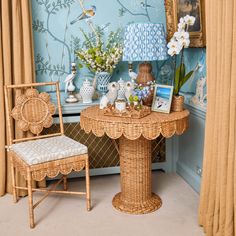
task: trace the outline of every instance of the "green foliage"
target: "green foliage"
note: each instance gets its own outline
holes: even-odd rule
[[[91,71],[95,73],[97,72],[104,71],[112,73],[114,69],[120,60],[122,55],[121,30],[119,29],[115,32],[110,32],[106,40],[104,40],[104,27],[102,28],[97,26],[95,29],[95,32],[90,33],[86,33],[83,29],[80,29],[84,37],[83,48],[77,50],[76,54],[80,59],[88,68]]]
[[[35,20],[34,19],[32,26],[33,24],[33,30],[36,31],[41,32],[39,33],[44,33],[48,30],[44,27],[44,22],[43,21]]]
[[[36,0],[36,2],[40,5],[44,5],[45,9],[46,12],[50,14],[55,14],[61,9],[70,7],[75,1],[76,0],[59,0],[55,1],[45,0]]]
[[[179,67],[176,70],[175,74],[174,89],[174,95],[178,95],[181,88],[191,77],[194,71],[190,71],[190,72],[186,74],[186,70],[185,65],[184,63],[181,63]]]
[[[65,65],[61,65],[57,64],[57,65],[50,64],[50,62],[49,61],[44,59],[39,53],[36,57],[35,64],[36,62],[36,74],[46,75],[53,76],[61,76],[70,74],[65,70]]]

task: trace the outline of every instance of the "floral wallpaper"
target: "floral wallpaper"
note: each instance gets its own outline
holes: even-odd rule
[[[33,26],[35,46],[35,60],[37,81],[60,81],[62,91],[64,88],[64,80],[71,70],[70,66],[72,62],[79,63],[75,53],[83,44],[83,37],[80,28],[89,33],[90,28],[84,16],[81,17],[82,10],[79,0],[32,0],[33,22]],[[91,22],[106,34],[119,28],[123,28],[128,24],[134,22],[146,22],[163,23],[165,26],[165,11],[164,0],[84,0],[84,7],[91,16]],[[205,76],[205,49],[188,49],[185,56],[187,69],[193,69],[200,60],[204,65],[202,71],[197,71],[191,80],[184,86],[183,91],[188,92],[195,92],[196,80],[202,76]],[[159,83],[170,84],[173,72],[173,64],[171,58],[170,60],[159,62],[153,62],[154,73]],[[117,80],[121,77],[125,80],[129,80],[128,73],[128,66],[127,62],[120,62],[117,68],[113,73],[112,80]],[[85,68],[79,69],[75,82],[78,90],[85,78],[93,79],[93,75]],[[133,64],[136,71],[137,69],[137,64]]]

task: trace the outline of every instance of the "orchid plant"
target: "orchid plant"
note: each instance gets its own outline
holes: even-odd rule
[[[170,41],[167,45],[168,49],[168,54],[173,57],[174,55],[175,59],[175,66],[174,87],[174,95],[179,95],[180,88],[185,84],[192,75],[194,72],[194,70],[189,71],[191,72],[186,73],[186,68],[184,62],[184,49],[189,47],[190,43],[189,33],[188,30],[189,26],[190,26],[194,25],[195,21],[195,17],[187,15],[184,17],[180,18],[180,20],[178,26],[178,31],[174,33],[174,34]],[[180,59],[180,64],[176,69],[176,56],[180,54],[181,54]]]

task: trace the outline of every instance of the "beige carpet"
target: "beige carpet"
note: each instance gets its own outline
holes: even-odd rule
[[[29,229],[28,222],[28,218],[27,197],[20,200],[17,204],[13,204],[11,194],[0,198],[0,236],[25,236],[29,235],[46,236],[122,236],[197,236],[203,236],[202,228],[199,227],[197,221],[197,213],[199,197],[183,179],[175,174],[166,174],[155,171],[153,174],[153,191],[160,195],[163,201],[163,206],[157,211],[151,214],[135,216],[122,213],[117,211],[112,207],[111,202],[113,195],[119,191],[119,175],[115,175],[96,177],[91,177],[92,200],[93,208],[91,212],[86,212],[86,207],[85,200],[74,196],[52,195],[45,200],[35,211],[36,219],[36,226],[34,230]],[[77,186],[84,189],[84,179],[75,179],[70,181],[70,185],[74,190]]]

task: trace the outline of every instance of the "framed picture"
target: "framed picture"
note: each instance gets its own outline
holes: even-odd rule
[[[178,23],[180,18],[185,16],[188,15],[194,16],[196,19],[195,24],[189,28],[190,36],[190,47],[204,47],[206,46],[205,31],[206,31],[205,26],[205,0],[165,0],[166,17],[167,31],[167,39],[168,41],[172,38],[173,34],[177,31],[178,27]]]
[[[155,87],[153,101],[152,106],[152,110],[155,111],[159,112],[168,113],[170,112],[171,105],[173,93],[173,86],[162,85],[158,85],[158,83]]]

